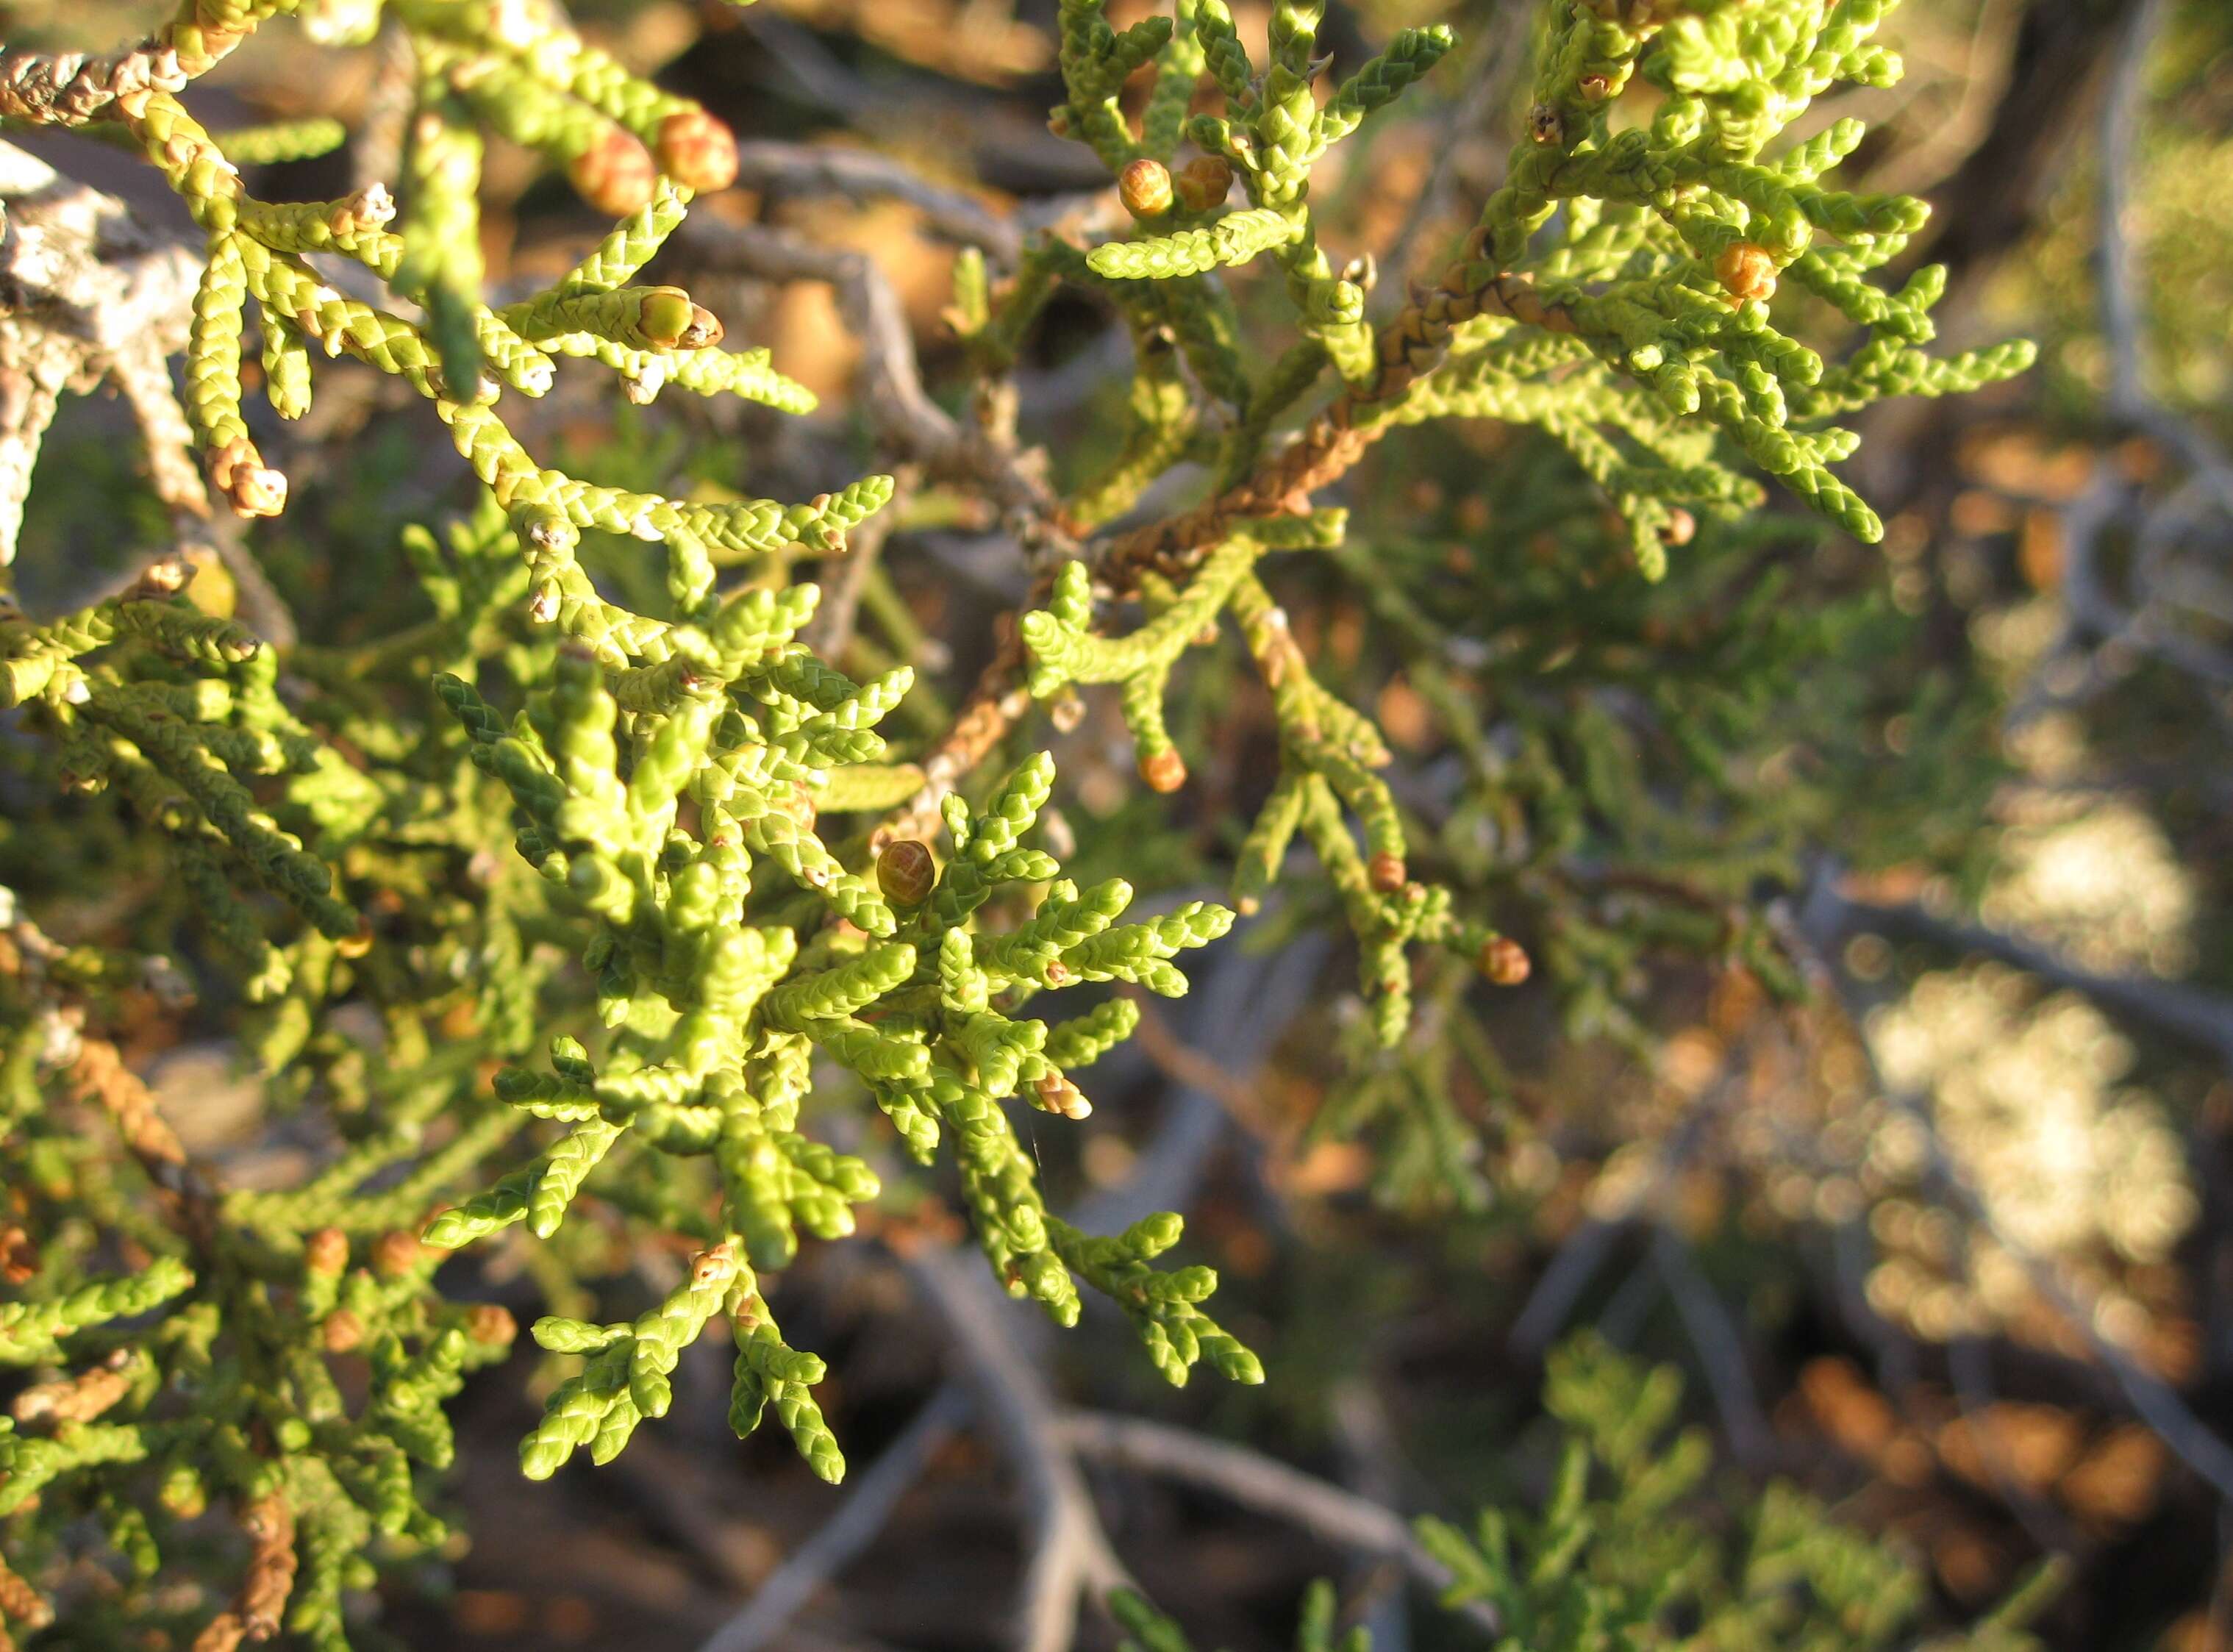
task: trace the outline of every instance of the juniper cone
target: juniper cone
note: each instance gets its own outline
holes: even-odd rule
[[[640,211],[649,203],[658,185],[659,172],[649,152],[640,140],[622,128],[605,127],[597,140],[568,165],[569,181],[589,205],[602,212],[622,217]]]
[[[1169,168],[1160,160],[1144,156],[1128,163],[1119,179],[1119,197],[1127,211],[1138,220],[1161,217],[1170,210],[1174,199],[1172,178]]]
[[[1532,972],[1532,962],[1524,948],[1511,938],[1498,936],[1486,943],[1481,953],[1478,966],[1481,973],[1495,985],[1512,987],[1525,983]]]
[[[903,838],[889,843],[879,854],[876,860],[877,880],[882,891],[895,906],[915,907],[929,897],[938,875],[934,858],[930,849],[920,842]]]
[[[1779,282],[1775,257],[1766,248],[1750,242],[1732,242],[1717,257],[1715,263],[1715,277],[1732,297],[1742,302],[1765,302],[1774,296]]]

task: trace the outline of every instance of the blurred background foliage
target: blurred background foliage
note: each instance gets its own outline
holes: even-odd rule
[[[1391,1505],[1448,1516],[1461,1549],[1481,1505],[1556,1509],[1560,1438],[1586,1423],[1540,1395],[1545,1354],[1575,1329],[1689,1373],[1683,1410],[1714,1441],[1698,1543],[1768,1542],[1790,1497],[1882,1542],[1883,1582],[1921,1624],[1972,1620],[2055,1552],[2069,1579],[2036,1627],[2057,1648],[2233,1647],[2224,1555],[2233,1457],[2232,821],[2233,11],[2218,0],[1906,0],[1892,28],[1906,80],[1822,100],[1797,136],[1850,113],[1871,123],[1850,187],[1922,193],[1936,213],[1910,259],[1947,262],[1951,347],[2028,332],[2041,367],[1981,395],[1876,409],[1857,468],[1889,531],[1862,548],[1782,502],[1739,527],[1705,525],[1660,585],[1637,581],[1586,479],[1545,439],[1488,424],[1436,425],[1380,445],[1345,484],[1349,547],[1281,572],[1278,595],[1328,686],[1377,713],[1421,875],[1448,882],[1529,946],[1534,979],[1499,992],[1455,962],[1424,967],[1416,1026],[1399,1050],[1374,1047],[1330,890],[1291,885],[1110,1064],[1090,1128],[1036,1133],[1051,1187],[1075,1199],[1120,1183],[1190,1109],[1208,1118],[1193,1221],[1271,1378],[1263,1389],[1164,1393],[1097,1321],[1052,1352],[1062,1393],[1246,1440]],[[700,1450],[674,1430],[602,1471],[523,1493],[508,1449],[530,1402],[485,1377],[467,1390],[459,1500],[475,1545],[394,1590],[389,1627],[416,1649],[695,1645],[837,1505],[778,1449]],[[878,151],[1025,211],[1098,181],[1084,151],[1049,136],[1054,7],[1042,0],[769,0],[746,13],[659,0],[578,3],[585,33],[755,136]],[[1403,109],[1326,163],[1317,209],[1380,259],[1378,304],[1428,271],[1494,184],[1518,121],[1530,7],[1516,0],[1334,0],[1324,33],[1344,71],[1400,25],[1449,21],[1460,51]],[[749,475],[811,492],[869,452],[856,337],[823,285],[739,283],[706,302],[824,402],[783,426],[745,406],[632,408],[557,393],[544,413],[563,462],[596,480],[716,498]],[[1108,696],[1058,737],[1071,874],[1206,894],[1275,774],[1271,710],[1234,644],[1188,657],[1169,714],[1195,779],[1171,799],[1144,794]],[[286,444],[297,503],[256,545],[304,633],[341,647],[408,622],[396,535],[469,497],[393,385],[366,374]],[[1201,1491],[1110,1471],[1103,1513],[1157,1605],[1206,1645],[1287,1645],[1304,1582],[1326,1572],[1390,1648],[1479,1643],[1465,1621],[1408,1613],[1397,1581]],[[778,1645],[990,1645],[1017,1562],[994,1460],[959,1434],[940,1445],[876,1545]],[[935,735],[1025,588],[1010,543],[976,503],[914,489],[865,582],[847,671],[915,664],[917,734]],[[826,1408],[867,1463],[940,1381],[890,1258],[846,1248],[801,1259],[784,1322],[832,1360]],[[42,454],[19,569],[27,606],[90,590],[165,531],[111,406],[73,403]],[[189,957],[207,944],[112,803],[92,798],[36,827],[0,823],[0,882],[73,892],[72,930]],[[954,253],[915,208],[741,190],[708,207],[866,252],[900,299],[934,393],[960,384],[961,354],[943,322]],[[1074,485],[1117,439],[1129,346],[1113,316],[1065,298],[1033,336],[1019,378],[1025,426]],[[151,1011],[134,1050],[192,1148],[271,1186],[311,1148],[262,1128],[202,1022]],[[267,29],[198,95],[248,116],[381,118],[378,50],[336,55]],[[528,155],[491,146],[485,224],[492,281],[563,269],[590,221]],[[528,1301],[632,1265],[616,1228],[550,1264],[502,1251],[489,1282]],[[87,47],[133,35],[152,7],[10,4],[9,37]],[[343,193],[348,153],[275,169],[275,194]],[[651,613],[662,595],[615,546],[583,555]],[[9,815],[47,784],[18,741],[0,745]],[[1908,1621],[1831,1643],[1912,1645]],[[101,180],[159,211],[120,162]]]

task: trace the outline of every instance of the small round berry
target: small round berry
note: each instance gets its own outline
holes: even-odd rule
[[[1527,979],[1532,971],[1532,962],[1526,950],[1516,941],[1508,937],[1498,936],[1487,942],[1481,950],[1478,964],[1481,972],[1494,985],[1515,987]]]
[[[322,1344],[328,1353],[341,1354],[351,1351],[362,1343],[366,1330],[360,1317],[349,1309],[335,1309],[325,1317],[321,1328]]]
[[[1693,514],[1686,509],[1676,507],[1670,511],[1668,520],[1662,531],[1662,537],[1669,543],[1677,546],[1687,545],[1695,536],[1697,524]]]
[[[1715,264],[1715,277],[1726,291],[1739,302],[1764,302],[1772,297],[1778,288],[1778,270],[1773,255],[1764,247],[1750,242],[1735,242],[1722,250]]]
[[[309,1272],[329,1277],[341,1274],[348,1265],[350,1246],[348,1236],[339,1228],[325,1227],[309,1234],[305,1246],[305,1264]]]
[[[517,1324],[513,1315],[499,1304],[472,1304],[467,1310],[463,1327],[469,1339],[485,1346],[507,1345],[516,1338]]]
[[[373,1245],[371,1257],[374,1271],[384,1278],[397,1278],[407,1273],[419,1265],[428,1251],[413,1233],[401,1230],[392,1230],[381,1235]]]
[[[1167,794],[1175,791],[1184,785],[1188,777],[1188,771],[1183,759],[1175,749],[1166,748],[1155,753],[1143,756],[1138,762],[1138,771],[1143,782],[1154,791]]]
[[[608,126],[590,146],[568,162],[568,179],[582,198],[598,211],[620,217],[636,212],[651,200],[658,173],[650,152],[635,136],[616,126]]]
[[[734,134],[726,124],[702,109],[692,108],[668,115],[661,122],[656,136],[658,167],[684,186],[701,193],[726,189],[736,180],[739,159]]]
[[[1231,189],[1234,177],[1232,164],[1220,156],[1205,156],[1195,159],[1178,173],[1175,181],[1177,198],[1191,211],[1206,211],[1223,204]]]
[[[1158,218],[1169,211],[1175,197],[1172,174],[1162,161],[1144,157],[1129,162],[1119,176],[1118,189],[1120,200],[1127,211],[1137,220]]]
[[[911,839],[899,839],[888,845],[876,861],[878,885],[889,901],[903,907],[915,907],[928,898],[937,881],[937,868],[932,851],[922,842]]]
[[[1372,855],[1367,867],[1369,881],[1375,891],[1385,894],[1397,894],[1403,889],[1408,880],[1408,871],[1404,860],[1400,856],[1385,851]]]

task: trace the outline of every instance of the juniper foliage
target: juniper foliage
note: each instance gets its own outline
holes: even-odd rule
[[[1487,1604],[1495,1613],[1497,1652],[1628,1652],[1685,1647],[1858,1652],[1910,1645],[1930,1589],[1915,1556],[1839,1523],[1820,1502],[1787,1484],[1711,1496],[1712,1445],[1702,1429],[1675,1430],[1683,1393],[1677,1371],[1645,1365],[1585,1333],[1553,1351],[1545,1379],[1544,1407],[1565,1434],[1540,1508],[1485,1508],[1469,1532],[1431,1516],[1416,1522],[1418,1538],[1451,1575],[1442,1605]],[[1931,1652],[2040,1652],[2028,1625],[2059,1589],[2060,1571],[2050,1563],[2039,1567],[1967,1631],[1921,1642]],[[1305,1596],[1296,1634],[1296,1652],[1370,1652],[1371,1636],[1362,1624],[1341,1629],[1334,1588],[1321,1579]],[[1130,1636],[1124,1652],[1191,1652],[1182,1626],[1129,1590],[1110,1603]]]
[[[215,502],[247,519],[279,516],[290,485],[251,432],[251,329],[271,413],[300,420],[343,354],[409,387],[483,485],[475,508],[387,551],[424,616],[369,641],[261,639],[177,556],[75,612],[0,616],[0,697],[38,742],[41,778],[115,803],[214,972],[49,937],[25,888],[0,943],[0,1363],[29,1374],[0,1431],[7,1623],[36,1633],[60,1609],[81,1641],[161,1630],[208,1652],[282,1633],[346,1648],[351,1594],[447,1541],[436,1486],[455,1449],[444,1404],[513,1340],[511,1316],[436,1285],[442,1258],[521,1228],[550,1247],[552,1311],[531,1332],[563,1369],[520,1454],[528,1477],[611,1456],[667,1408],[681,1351],[716,1327],[736,1345],[731,1421],[745,1434],[769,1413],[824,1479],[844,1466],[813,1395],[824,1363],[785,1341],[766,1291],[807,1236],[839,1239],[881,1189],[876,1141],[810,1103],[856,1084],[917,1163],[945,1162],[1001,1283],[1071,1324],[1084,1285],[1116,1299],[1163,1376],[1262,1380],[1257,1359],[1209,1315],[1210,1269],[1152,1265],[1183,1239],[1175,1213],[1088,1236],[1049,1213],[1006,1102],[1078,1120],[1090,1109],[1075,1076],[1134,1029],[1130,997],[1042,1020],[1039,997],[1101,982],[1182,993],[1181,954],[1219,940],[1234,914],[1199,900],[1132,922],[1123,877],[1077,885],[1032,836],[1057,782],[1047,756],[1009,750],[993,784],[976,777],[1031,705],[1114,685],[1149,788],[1178,790],[1188,768],[1165,715],[1173,674],[1229,621],[1277,714],[1279,777],[1237,847],[1234,905],[1254,910],[1306,842],[1357,943],[1375,1043],[1402,1048],[1422,951],[1516,985],[1529,953],[1451,882],[1421,881],[1382,731],[1323,680],[1273,591],[1279,566],[1381,556],[1316,498],[1399,426],[1489,419],[1540,430],[1622,522],[1626,590],[1663,579],[1697,534],[1753,510],[1764,472],[1836,526],[1872,540],[1878,521],[1833,472],[1856,439],[1833,420],[1886,395],[1962,392],[2022,367],[2024,346],[1931,357],[1931,270],[1889,291],[1872,281],[1921,222],[1918,202],[1845,193],[1822,179],[1861,139],[1854,121],[1779,147],[1782,130],[1833,82],[1890,81],[1881,0],[1563,0],[1546,7],[1527,133],[1447,273],[1374,326],[1370,259],[1337,260],[1311,198],[1312,168],[1453,49],[1444,29],[1413,29],[1327,91],[1310,0],[1278,0],[1265,42],[1244,42],[1224,0],[1184,0],[1119,32],[1094,0],[1063,0],[1057,127],[1106,164],[1131,231],[1090,244],[1040,232],[1001,282],[965,256],[953,308],[983,412],[963,477],[1016,476],[998,389],[1053,293],[1075,289],[1123,318],[1136,349],[1118,451],[1031,524],[1043,580],[1011,646],[941,738],[895,751],[879,731],[914,684],[905,664],[856,682],[800,641],[819,594],[789,576],[889,505],[892,479],[872,474],[801,504],[609,487],[537,459],[527,408],[579,361],[645,405],[671,388],[803,413],[814,400],[681,288],[639,278],[701,195],[734,179],[734,140],[712,114],[625,70],[539,0],[187,0],[154,41],[112,59],[0,49],[0,118],[122,136],[183,199],[203,237],[184,351],[184,423]],[[417,75],[400,178],[331,201],[262,200],[238,168],[330,147],[330,124],[212,136],[179,94],[266,22],[284,16],[335,48],[400,32]],[[224,1001],[273,1106],[320,1120],[330,1151],[290,1187],[228,1187],[191,1162],[126,1057],[135,1021],[195,987]],[[539,151],[614,227],[555,283],[497,302],[479,262],[479,176],[490,136]],[[602,1241],[569,1215],[588,1197],[691,1253],[661,1298],[610,1323],[573,1281]],[[1454,1568],[1510,1614],[1585,1610],[1512,1581],[1496,1544],[1442,1535]],[[1200,503],[1149,518],[1151,487],[1200,477]],[[1239,296],[1253,263],[1276,272],[1277,317]],[[230,1508],[240,1541],[213,1557],[199,1516]],[[1865,341],[1835,361],[1787,328],[1833,338],[1841,322]],[[1616,118],[1631,79],[1657,89],[1648,121]],[[1136,73],[1152,80],[1136,130],[1121,94]],[[361,1393],[336,1379],[337,1356],[368,1362]]]

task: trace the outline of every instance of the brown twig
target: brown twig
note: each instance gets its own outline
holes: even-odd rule
[[[1383,1506],[1255,1451],[1152,1421],[1093,1411],[1071,1411],[1058,1419],[1060,1437],[1074,1450],[1099,1460],[1208,1489],[1343,1548],[1396,1558],[1424,1586],[1438,1591],[1449,1588],[1453,1575],[1419,1542],[1403,1517]],[[1478,1602],[1456,1610],[1493,1634],[1500,1627],[1494,1609]]]
[[[784,1630],[820,1588],[852,1562],[881,1533],[902,1497],[920,1478],[930,1460],[967,1418],[971,1408],[968,1393],[960,1383],[949,1382],[938,1390],[865,1473],[850,1479],[848,1499],[839,1511],[762,1583],[745,1607],[721,1625],[700,1646],[698,1652],[755,1652]]]
[[[1149,572],[1179,578],[1245,522],[1310,511],[1312,495],[1341,478],[1390,426],[1386,418],[1444,358],[1452,333],[1462,322],[1491,310],[1554,331],[1572,331],[1572,321],[1561,308],[1542,302],[1527,279],[1485,262],[1488,231],[1477,227],[1436,286],[1418,295],[1381,329],[1376,340],[1376,369],[1369,381],[1351,387],[1245,482],[1189,510],[1123,533],[1091,549],[1088,556],[1097,585],[1120,595],[1130,593]],[[922,836],[934,824],[939,800],[988,756],[1032,702],[1021,688],[1025,650],[1011,628],[945,739],[921,763],[928,780],[921,793],[889,824],[896,836]]]
[[[1864,1014],[1853,1002],[1854,983],[1836,961],[1844,941],[1858,926],[1850,921],[1858,909],[1838,894],[1833,876],[1817,875],[1799,920],[1781,926],[1785,944],[1813,983],[1842,1008],[1878,1090],[1923,1129],[1931,1179],[1956,1207],[2022,1268],[2034,1293],[2071,1327],[2111,1376],[2136,1415],[2223,1501],[2233,1505],[2233,1447],[2203,1422],[2173,1389],[2100,1333],[2095,1306],[2065,1285],[2050,1263],[2008,1234],[1943,1142],[1925,1097],[1895,1091],[1884,1083],[1865,1031]]]
[[[2087,971],[2019,937],[1988,928],[1939,919],[1917,905],[1886,906],[1852,901],[1833,894],[1816,897],[1842,933],[1868,931],[1895,940],[1923,940],[1953,951],[1979,954],[2008,965],[2051,985],[2082,994],[2113,1016],[2184,1044],[2206,1050],[2233,1068],[2233,1001],[2174,983],[2139,976],[2105,975]]]
[[[1376,1506],[1392,1508],[1400,1502],[1401,1445],[1383,1398],[1383,1373],[1351,1377],[1337,1383],[1330,1396],[1331,1423],[1342,1460],[1342,1481],[1346,1489]],[[1410,1637],[1402,1561],[1383,1556],[1369,1557],[1357,1593],[1364,1624],[1370,1634],[1374,1652],[1407,1652]]]
[[[1728,1311],[1702,1272],[1689,1248],[1669,1225],[1657,1224],[1652,1240],[1652,1263],[1664,1282],[1705,1373],[1708,1387],[1732,1447],[1741,1461],[1756,1464],[1767,1455],[1773,1438],[1744,1356],[1744,1341]]]
[[[859,404],[889,447],[934,473],[969,480],[986,488],[997,504],[1038,534],[1051,531],[1059,510],[1052,491],[1012,453],[997,448],[979,432],[955,420],[925,391],[906,314],[895,290],[870,256],[856,250],[822,245],[785,231],[765,226],[723,224],[700,213],[688,220],[678,237],[687,256],[703,265],[778,282],[817,281],[832,288],[845,322],[861,342],[863,354],[856,391]]]
[[[928,229],[940,238],[983,249],[992,264],[1004,268],[1013,266],[1022,250],[1023,234],[1018,224],[973,196],[930,183],[906,164],[865,149],[761,140],[738,144],[738,184],[773,195],[833,194],[857,204],[894,198],[917,210]]]
[[[0,1557],[0,1636],[5,1636],[9,1622],[31,1633],[47,1627],[54,1619],[54,1611],[45,1598],[28,1582],[9,1566],[4,1557]]]
[[[1053,1402],[1034,1362],[1019,1352],[1005,1321],[1012,1310],[977,1260],[952,1249],[926,1249],[907,1259],[908,1272],[954,1336],[984,1416],[998,1431],[1025,1496],[1027,1528],[1032,1534],[1013,1642],[1023,1652],[1064,1652],[1072,1643],[1080,1591],[1088,1590],[1097,1598],[1131,1582],[1100,1524],[1083,1475],[1066,1445]]]
[[[1261,1110],[1248,1078],[1182,1040],[1144,993],[1135,989],[1125,992],[1142,1009],[1133,1039],[1142,1052],[1167,1076],[1180,1084],[1207,1092],[1221,1104],[1227,1113],[1237,1121],[1248,1122],[1256,1118]]]
[[[801,640],[819,656],[834,662],[840,660],[853,640],[861,595],[900,517],[921,485],[920,466],[902,465],[895,474],[894,495],[886,507],[851,532],[844,555],[832,559],[821,585],[823,595],[811,620],[801,632]]]
[[[351,152],[353,181],[358,189],[394,183],[400,178],[407,129],[416,97],[418,74],[417,56],[407,33],[391,18],[375,44],[377,61],[367,94],[363,117]]]

